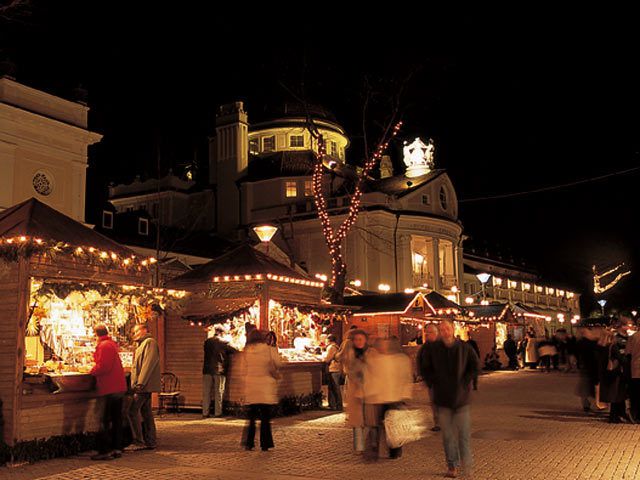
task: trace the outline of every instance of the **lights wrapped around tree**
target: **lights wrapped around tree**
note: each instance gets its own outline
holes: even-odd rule
[[[326,155],[326,145],[323,135],[317,132],[315,134],[318,141],[318,153],[314,168],[312,180],[314,199],[322,227],[323,235],[331,257],[332,269],[332,275],[329,284],[330,291],[328,300],[332,303],[339,303],[342,297],[345,285],[346,271],[342,250],[342,243],[357,219],[361,204],[361,198],[366,178],[381,159],[388,146],[391,139],[396,136],[402,126],[402,122],[398,122],[387,136],[380,143],[371,157],[366,159],[362,169],[358,175],[347,216],[336,231],[331,224],[327,202],[323,191],[322,184]]]
[[[154,257],[146,258],[140,258],[134,255],[126,257],[91,246],[73,246],[64,242],[45,241],[43,239],[25,236],[0,239],[0,259],[9,262],[15,262],[22,258],[28,259],[34,256],[40,255],[45,257],[54,258],[59,255],[67,255],[93,264],[139,270],[147,269],[158,261]]]

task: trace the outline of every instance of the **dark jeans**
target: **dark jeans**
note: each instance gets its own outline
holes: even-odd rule
[[[248,411],[249,417],[249,423],[245,433],[244,443],[245,447],[252,448],[255,446],[256,422],[259,417],[260,420],[260,445],[263,450],[274,447],[270,421],[271,421],[271,410],[272,406],[267,404],[251,404]]]
[[[336,410],[342,410],[343,408],[342,396],[340,383],[342,376],[342,372],[330,372],[328,378],[328,398],[329,408]]]
[[[551,367],[551,356],[549,355],[545,355],[540,357],[540,365],[543,370],[550,371]]]
[[[621,402],[610,402],[610,410],[609,421],[614,421],[614,422],[627,417],[626,412],[626,407],[625,400]]]
[[[517,360],[517,355],[510,355],[512,356],[508,356],[509,361],[508,366],[509,369],[511,369],[515,370],[519,368],[518,359]]]
[[[98,435],[97,441],[98,445],[98,453],[103,454],[108,453],[114,450],[122,450],[123,436],[123,416],[122,412],[124,393],[112,394],[103,396],[104,402],[104,409],[102,418],[101,429]]]
[[[134,394],[130,412],[130,421],[133,439],[134,443],[143,443],[149,447],[156,447],[156,429],[155,422],[152,410],[151,399],[151,393],[138,393]]]

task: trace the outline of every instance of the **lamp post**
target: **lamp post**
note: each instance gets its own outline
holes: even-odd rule
[[[480,273],[476,275],[476,276],[481,283],[482,293],[482,301],[486,303],[486,291],[485,286],[491,276],[490,274],[486,273]]]
[[[605,299],[601,299],[596,302],[601,306],[601,310],[603,317],[605,314],[605,305],[607,304],[607,300]]]
[[[255,234],[256,234],[261,242],[266,244],[266,251],[268,255],[269,243],[278,230],[278,227],[267,224],[262,225],[258,225],[252,228]]]

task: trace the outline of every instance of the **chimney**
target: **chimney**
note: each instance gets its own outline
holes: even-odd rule
[[[380,164],[380,179],[388,178],[393,176],[393,167],[391,159],[389,155],[383,155]]]
[[[245,174],[248,166],[249,151],[248,142],[248,118],[242,101],[221,105],[216,118],[216,135],[210,145],[210,180],[212,184],[216,184],[217,197],[216,202],[218,225],[218,233],[227,234],[237,228],[240,222],[239,212],[240,200],[236,181]]]

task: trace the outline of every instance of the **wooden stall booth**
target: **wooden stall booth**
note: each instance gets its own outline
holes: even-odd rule
[[[518,329],[520,325],[512,307],[508,302],[503,303],[495,303],[487,305],[475,305],[466,307],[467,318],[464,322],[467,332],[467,336],[471,336],[477,342],[480,352],[480,360],[483,361],[487,353],[490,353],[494,345],[498,346],[498,351],[502,365],[507,365],[508,360],[503,351],[503,344],[509,333],[513,334],[514,329]]]
[[[391,336],[399,337],[405,353],[414,358],[424,340],[424,327],[430,323],[437,323],[444,319],[454,320],[461,314],[462,310],[460,306],[434,291],[428,292],[398,293],[362,295],[354,295],[345,297],[344,304],[354,310],[349,314],[348,327],[355,326],[366,331],[373,342],[376,338],[387,338]]]
[[[167,283],[168,288],[182,289],[191,293],[182,311],[168,312],[165,327],[165,346],[166,370],[179,378],[181,394],[180,403],[187,407],[202,408],[202,373],[204,353],[203,344],[216,325],[225,329],[225,340],[239,352],[244,348],[246,337],[245,326],[251,324],[262,330],[275,332],[280,356],[284,362],[278,386],[281,401],[306,407],[319,406],[322,399],[321,388],[323,365],[321,358],[321,349],[329,333],[342,330],[342,315],[335,307],[320,303],[322,283],[311,279],[301,272],[270,257],[248,244],[243,245],[212,261]],[[226,411],[243,406],[243,388],[232,358],[230,371],[227,377]]]
[[[92,367],[94,343],[93,325],[104,322],[121,347],[124,366],[131,365],[134,347],[129,338],[129,330],[134,323],[154,319],[154,291],[148,288],[150,277],[149,267],[155,260],[136,257],[133,252],[36,200],[32,199],[6,210],[0,214],[0,394],[3,403],[4,441],[9,447],[30,440],[98,431],[101,411],[93,389],[93,378],[88,373]]]

